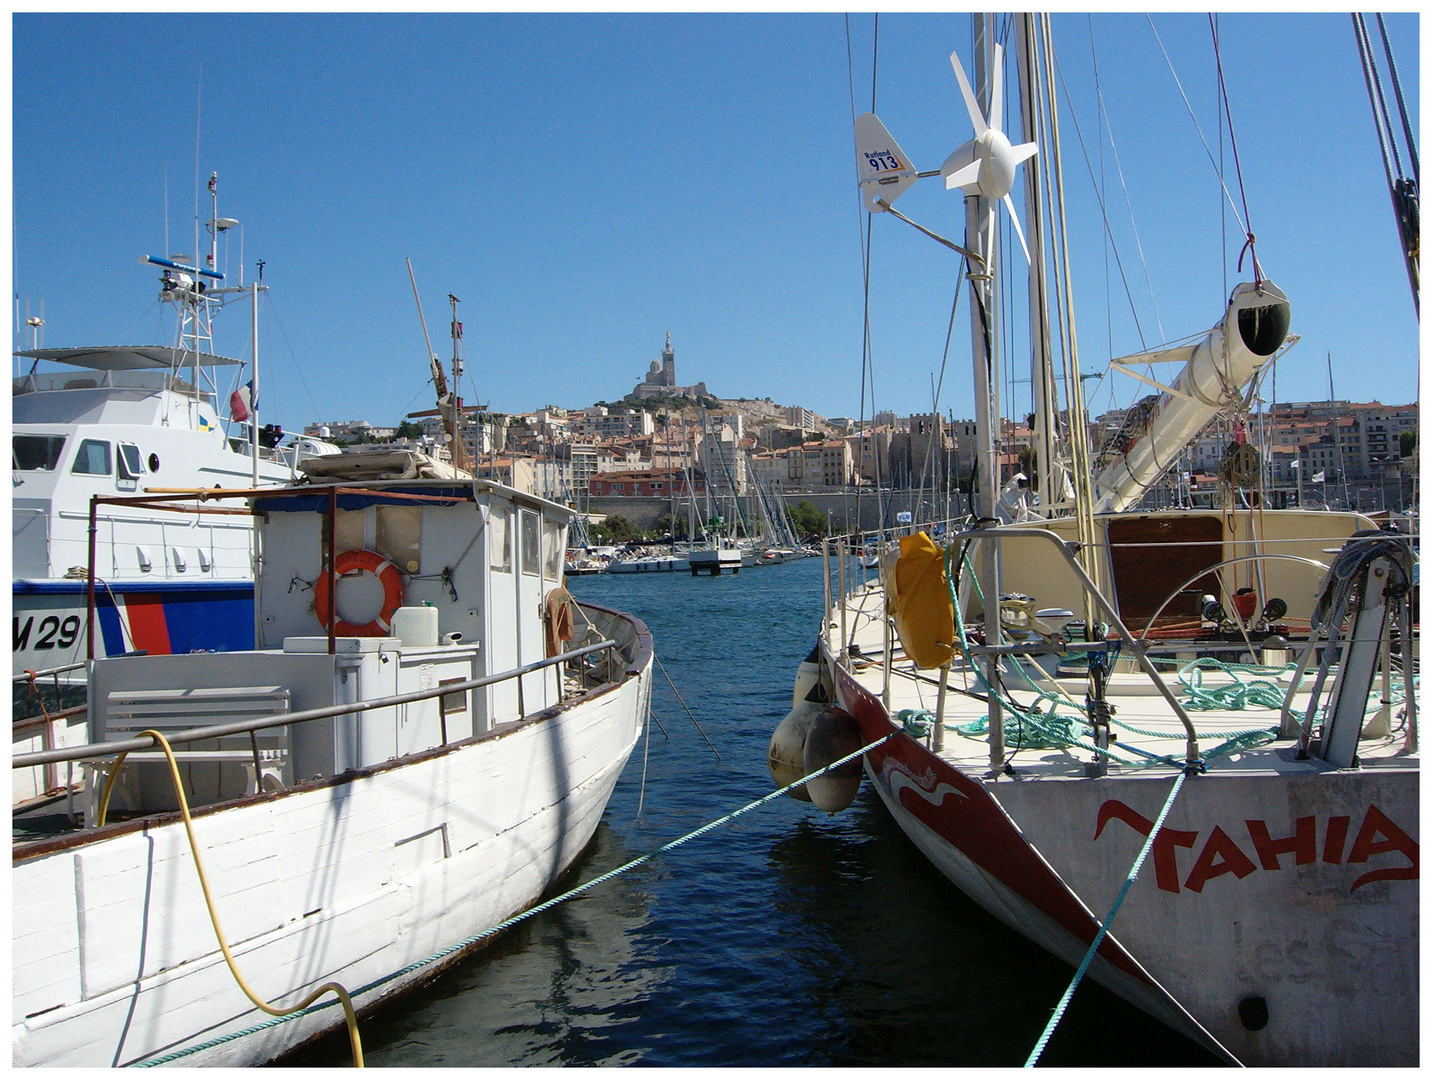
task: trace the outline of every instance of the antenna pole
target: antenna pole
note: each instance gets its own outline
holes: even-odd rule
[[[443,418],[453,464],[455,468],[466,467],[458,462],[465,462],[465,455],[459,439],[452,403],[442,365],[433,351],[420,300],[410,259],[405,258],[428,354],[430,366],[437,396],[438,409]]]
[[[452,366],[452,389],[453,397],[452,414],[453,450],[454,466],[460,468],[465,467],[467,459],[466,450],[461,431],[462,408],[461,387],[461,380],[463,373],[463,361],[460,355],[460,344],[462,336],[462,326],[457,317],[457,306],[461,301],[451,292],[448,296],[451,308],[451,334],[453,347]]]
[[[259,280],[255,280],[251,286],[252,298],[252,354],[253,368],[249,409],[250,436],[252,467],[252,486],[257,489],[259,483],[259,452],[257,402],[259,394],[259,328],[258,309],[260,285]]]

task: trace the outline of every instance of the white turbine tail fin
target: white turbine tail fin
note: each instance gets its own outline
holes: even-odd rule
[[[855,135],[858,178],[867,212],[883,212],[884,208],[875,204],[878,198],[891,205],[917,178],[917,173],[908,158],[875,114],[866,112],[855,120]]]
[[[989,127],[982,114],[957,54],[953,51],[949,57],[960,87],[977,137],[983,134]]]
[[[1030,253],[1013,203],[1009,194],[1005,194],[1003,200],[1011,222],[1022,247],[1027,263],[1032,263]]]
[[[977,144],[973,140],[961,146],[949,156],[939,170],[945,179],[947,191],[958,188],[971,189],[978,187],[982,160],[977,154]]]

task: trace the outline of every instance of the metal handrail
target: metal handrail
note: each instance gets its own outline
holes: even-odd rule
[[[267,716],[256,719],[182,730],[165,736],[169,743],[182,743],[246,733],[297,723],[346,715],[464,692],[528,674],[534,671],[616,646],[616,639],[608,639],[500,673],[458,683],[449,683],[434,688],[362,702]],[[150,749],[158,745],[153,738],[140,736],[124,740],[21,754],[12,759],[12,768],[119,755],[126,752]]]
[[[26,672],[12,677],[12,683],[17,683],[28,681],[33,675],[36,679],[86,667],[89,661],[79,661],[67,665],[31,672]]]
[[[1191,764],[1198,760],[1197,735],[1188,714],[1164,682],[1139,642],[1123,623],[1114,605],[1102,594],[1068,546],[1065,540],[1050,530],[1021,528],[1017,530],[987,529],[972,529],[959,534],[955,539],[963,540],[972,539],[991,540],[997,543],[1010,536],[1040,538],[1049,541],[1059,552],[1080,582],[1086,592],[1104,612],[1122,640],[1130,646],[1130,651],[1179,719],[1186,733],[1186,761]]]

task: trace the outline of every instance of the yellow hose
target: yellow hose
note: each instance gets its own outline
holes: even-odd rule
[[[324,983],[295,1005],[288,1008],[279,1008],[263,1000],[250,987],[239,970],[225,938],[209,885],[192,824],[190,813],[173,751],[162,733],[149,729],[140,733],[154,738],[166,756],[194,862],[210,918],[218,943],[231,973],[242,991],[257,1008],[272,1016],[281,1017],[303,1010],[329,990],[333,991],[341,1001],[345,1014],[355,1068],[364,1066],[361,1042],[351,998],[345,988],[335,982]],[[104,825],[113,785],[128,751],[120,754],[108,773],[97,814],[97,826]]]

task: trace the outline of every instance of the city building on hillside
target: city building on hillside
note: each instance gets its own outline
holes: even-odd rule
[[[782,410],[787,424],[803,432],[813,431],[817,428],[816,414],[800,406],[791,406]]]
[[[537,461],[532,458],[517,456],[493,456],[480,459],[477,463],[474,473],[478,478],[489,479],[520,491],[536,495],[540,494],[537,489]]]
[[[741,415],[726,419],[735,423],[721,422],[715,430],[707,433],[699,448],[698,457],[701,467],[714,493],[744,496],[747,490],[745,454],[741,452]]]
[[[758,444],[770,450],[801,446],[810,430],[788,424],[770,423],[762,426],[759,431]]]
[[[652,414],[644,409],[596,408],[585,411],[583,416],[572,427],[581,434],[604,438],[615,438],[632,435],[649,436],[655,431]]]
[[[689,492],[698,495],[704,495],[706,490],[705,477],[698,471],[692,472],[689,490],[687,484],[687,471],[682,469],[615,471],[591,477],[588,488],[589,494],[593,496],[636,496],[666,498],[683,496]]]
[[[836,490],[851,486],[855,483],[855,471],[850,446],[845,439],[833,439],[805,444],[800,451],[804,459],[805,485],[806,490]]]
[[[875,427],[846,437],[842,440],[849,447],[854,469],[860,478],[869,483],[875,483],[878,477],[881,483],[888,486],[890,474],[890,451],[893,432],[890,428]]]
[[[683,396],[688,398],[711,397],[704,382],[684,387],[677,385],[674,354],[669,331],[666,336],[666,344],[659,360],[653,360],[644,379],[635,386],[631,395],[643,400],[653,397],[664,397]]]
[[[391,427],[378,427],[365,420],[350,420],[346,421],[330,421],[307,425],[303,430],[303,434],[314,437],[326,439],[333,438],[366,438],[376,440],[390,439],[396,434],[396,429]]]

